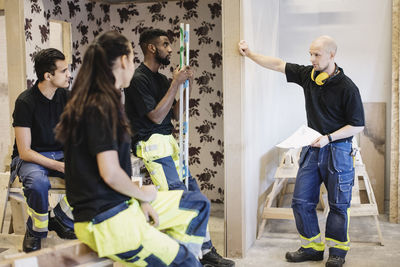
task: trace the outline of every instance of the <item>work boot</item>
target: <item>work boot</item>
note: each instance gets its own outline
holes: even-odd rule
[[[50,231],[55,231],[60,238],[65,239],[77,239],[76,234],[75,236],[74,230],[64,225],[58,217],[51,217],[49,218],[48,229]]]
[[[293,252],[287,252],[286,254],[286,258],[288,262],[295,262],[314,261],[319,261],[323,260],[323,257],[324,251],[317,251],[311,248],[306,249],[302,247],[300,247],[297,251]]]
[[[345,262],[345,259],[339,256],[335,255],[330,255],[327,261],[325,266],[328,267],[342,267]]]
[[[203,266],[212,267],[231,267],[235,266],[235,262],[231,260],[224,258],[220,255],[219,255],[214,247],[212,247],[210,251],[208,253],[204,254],[201,260],[200,261]]]
[[[27,228],[23,241],[23,245],[22,250],[25,252],[31,252],[36,251],[41,249],[41,238],[33,236],[29,231]]]

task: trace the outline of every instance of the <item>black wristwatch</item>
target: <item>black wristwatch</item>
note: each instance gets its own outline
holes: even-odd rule
[[[332,142],[332,138],[330,134],[327,134],[327,136],[330,144]]]

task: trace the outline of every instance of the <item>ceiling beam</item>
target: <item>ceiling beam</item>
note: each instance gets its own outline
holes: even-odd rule
[[[105,3],[110,4],[126,4],[143,3],[154,3],[158,2],[173,1],[179,1],[177,0],[91,0],[89,1]]]

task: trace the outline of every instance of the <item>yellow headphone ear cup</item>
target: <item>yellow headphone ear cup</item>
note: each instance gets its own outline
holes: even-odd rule
[[[325,81],[329,78],[329,74],[325,72],[320,73],[318,76],[317,76],[315,80],[316,84],[321,86],[322,85],[326,82]]]
[[[315,71],[316,70],[312,69],[311,76],[311,78],[317,85],[322,86],[329,77],[329,74],[325,72],[323,72],[319,74],[318,74],[316,78],[314,78]]]

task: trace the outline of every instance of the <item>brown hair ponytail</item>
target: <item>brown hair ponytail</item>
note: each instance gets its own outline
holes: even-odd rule
[[[131,131],[121,102],[121,92],[115,86],[115,78],[113,74],[112,69],[115,60],[122,55],[129,55],[131,50],[129,41],[122,35],[115,31],[109,31],[100,35],[90,44],[85,53],[82,64],[72,87],[71,93],[71,97],[67,104],[55,129],[56,139],[63,143],[75,142],[79,142],[78,131],[85,111],[90,110],[95,110],[103,119],[104,124],[111,123],[114,138],[116,138],[118,133],[124,136]]]

